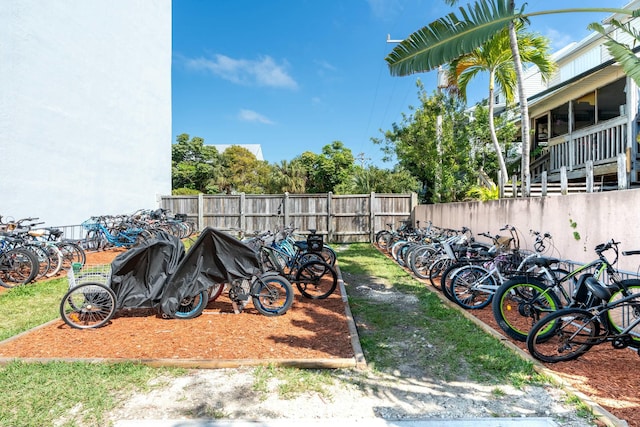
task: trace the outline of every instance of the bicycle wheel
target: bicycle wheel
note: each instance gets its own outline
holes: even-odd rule
[[[467,266],[458,270],[452,278],[450,290],[454,302],[466,309],[480,309],[485,307],[490,304],[493,294],[489,289],[496,289],[496,282],[494,278],[487,269],[479,266]]]
[[[266,316],[275,316],[285,314],[293,304],[294,294],[292,284],[285,278],[277,274],[266,274],[254,279],[252,297],[252,301],[257,311]]]
[[[513,339],[524,342],[530,330],[537,321],[550,313],[563,307],[555,292],[541,281],[531,277],[517,277],[505,281],[495,292],[492,302],[492,309],[495,320],[502,330]],[[545,331],[541,331],[542,337]]]
[[[176,311],[173,316],[173,317],[181,319],[189,319],[194,318],[200,315],[203,311],[207,304],[209,299],[209,295],[207,290],[204,290],[194,296],[184,297],[180,302]]]
[[[640,315],[640,280],[636,279],[627,279],[620,282],[621,289],[613,293],[607,303],[614,303],[622,299],[634,295],[638,296],[627,302],[614,307],[607,311],[607,314],[610,324],[617,333],[620,333],[636,321]],[[636,326],[629,331],[629,336],[639,347],[640,339],[640,328]]]
[[[316,260],[312,260],[302,265],[297,271],[295,278],[295,282],[298,289],[304,297],[314,299],[324,299],[331,295],[335,290],[337,286],[337,274],[336,270],[324,261]]]
[[[564,308],[546,316],[536,323],[530,331],[526,341],[528,350],[533,357],[541,361],[551,363],[576,359],[586,352],[593,346],[603,341],[599,336],[600,332],[600,325],[597,319],[589,311],[578,308]]]
[[[50,268],[50,261],[48,253],[45,249],[38,245],[31,244],[28,244],[21,246],[25,249],[29,250],[35,257],[38,263],[38,270],[35,279],[40,279],[45,277],[48,272]]]
[[[223,291],[225,286],[224,283],[217,283],[210,287],[208,291],[208,302],[210,302],[214,301],[220,296]]]
[[[64,257],[60,249],[56,245],[51,244],[46,247],[47,252],[49,260],[49,268],[44,276],[49,277],[53,277],[57,275],[60,271],[62,267]]]
[[[432,263],[433,258],[437,253],[436,249],[431,246],[425,246],[421,248],[415,249],[411,252],[409,259],[409,267],[415,275],[419,278],[424,279],[428,279],[428,272],[429,268]]]
[[[388,245],[390,240],[393,234],[389,231],[379,231],[376,236],[376,243],[380,249],[385,250],[387,250]]]
[[[7,288],[12,288],[16,286],[28,283],[36,279],[39,269],[39,265],[38,260],[34,254],[28,250],[20,248],[16,248],[0,253],[0,286]]]
[[[108,287],[99,283],[86,283],[75,287],[66,292],[62,300],[60,306],[60,314],[65,323],[71,327],[81,329],[96,328],[104,325],[113,317],[116,307],[116,294]]]
[[[84,265],[86,261],[86,254],[84,250],[78,244],[71,242],[57,242],[55,243],[62,253],[63,259],[62,268],[66,270],[70,269],[74,263],[79,263],[82,265]]]
[[[429,268],[428,273],[429,280],[432,286],[439,289],[440,285],[440,280],[438,280],[442,275],[445,270],[455,263],[455,260],[451,258],[446,255],[443,255],[434,261]]]
[[[331,248],[325,245],[322,249],[321,253],[320,253],[325,262],[332,266],[334,266],[337,258],[335,251]]]

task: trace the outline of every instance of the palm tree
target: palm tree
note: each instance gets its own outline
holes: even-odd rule
[[[509,178],[504,158],[496,133],[494,119],[494,94],[495,84],[499,86],[508,104],[513,102],[517,79],[512,54],[508,29],[506,27],[480,47],[471,52],[456,59],[449,64],[448,73],[449,83],[466,102],[466,92],[469,82],[480,73],[485,72],[489,73],[488,117],[490,134],[498,159],[502,180],[500,187]],[[555,63],[549,58],[549,39],[534,33],[525,32],[523,24],[517,23],[516,28],[518,46],[523,62],[536,65],[540,71],[542,78],[546,80],[550,78],[555,69]]]
[[[415,32],[398,44],[386,58],[392,75],[405,75],[432,70],[474,50],[481,46],[497,33],[508,27],[517,83],[521,116],[522,142],[522,182],[527,183],[530,177],[529,162],[530,143],[528,105],[524,89],[522,63],[517,41],[516,22],[527,22],[528,17],[559,13],[588,12],[617,13],[640,17],[640,9],[635,11],[617,8],[577,8],[525,13],[523,7],[516,11],[515,0],[477,0],[465,8],[459,7],[459,16],[452,12]],[[624,59],[616,56],[619,52],[609,47],[610,52],[617,60]]]

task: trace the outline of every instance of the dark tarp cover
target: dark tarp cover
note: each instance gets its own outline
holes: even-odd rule
[[[180,301],[186,297],[194,296],[218,283],[228,283],[235,279],[250,278],[261,271],[256,252],[231,235],[212,228],[205,228],[186,254],[183,243],[177,238],[161,231],[156,237],[117,256],[112,263],[111,287],[117,295],[117,308],[150,308],[159,306],[163,314],[173,316],[177,310]]]
[[[117,256],[111,264],[112,273],[110,286],[117,296],[116,302],[117,308],[152,308],[157,306],[161,299],[167,280],[175,271],[180,261],[185,256],[185,248],[179,238],[164,232],[158,232],[155,238],[150,239],[135,247]]]
[[[169,279],[162,296],[160,307],[162,312],[167,315],[173,316],[183,298],[196,295],[200,292],[218,283],[228,283],[235,279],[245,278],[249,279],[260,272],[260,265],[255,251],[234,237],[224,232],[211,228],[205,228]]]

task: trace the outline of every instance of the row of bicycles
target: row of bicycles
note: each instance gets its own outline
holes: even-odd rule
[[[636,351],[640,348],[640,281],[637,274],[620,271],[615,267],[620,256],[639,255],[640,250],[619,252],[619,243],[613,239],[595,246],[593,260],[586,263],[576,263],[559,257],[550,234],[529,230],[532,244],[530,249],[524,247],[522,233],[509,224],[499,231],[503,234],[478,233],[488,241],[479,243],[467,227],[459,230],[441,229],[430,224],[426,227],[413,229],[405,224],[396,230],[383,230],[376,237],[376,245],[419,278],[426,280],[453,302],[468,310],[482,309],[490,306],[497,324],[512,339],[526,343],[527,348],[533,357],[541,361],[551,363],[576,359],[596,345],[609,343],[616,349],[630,348]]]
[[[182,239],[186,238],[194,234],[196,230],[195,224],[187,219],[186,214],[177,214],[173,215],[167,210],[161,208],[156,210],[146,209],[141,209],[131,214],[93,216],[82,223],[82,227],[85,231],[85,236],[81,243],[86,250],[102,250],[114,247],[131,248],[153,237],[159,232],[165,232]]]
[[[60,314],[65,323],[74,328],[94,328],[106,325],[118,310],[136,308],[157,309],[163,317],[186,319],[200,315],[206,306],[226,291],[236,313],[242,312],[250,300],[259,313],[268,316],[284,315],[294,302],[294,284],[303,297],[320,300],[329,297],[337,288],[336,254],[324,241],[322,236],[312,229],[307,236],[297,235],[292,227],[283,227],[275,231],[265,231],[240,239],[227,233],[210,228],[204,229],[186,252],[180,240],[166,232],[158,233],[155,237],[118,255],[110,266],[87,266],[69,271],[69,289],[60,303]]]
[[[69,269],[73,263],[85,264],[86,256],[84,249],[75,242],[63,239],[63,233],[60,229],[48,227],[36,228],[44,223],[33,217],[16,220],[0,217],[0,286],[10,288],[32,282],[39,279],[57,276],[61,271]]]

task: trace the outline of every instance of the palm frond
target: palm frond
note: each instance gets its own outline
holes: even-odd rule
[[[521,19],[521,11],[515,12],[510,6],[510,0],[478,0],[473,4],[469,4],[466,9],[460,6],[459,11],[460,17],[453,13],[437,20],[415,32],[397,45],[385,59],[388,64],[392,75],[407,75],[419,72],[428,71],[447,63],[464,54],[469,53],[484,43],[515,19]]]
[[[632,78],[636,84],[640,84],[640,58],[638,58],[632,48],[615,40],[610,36],[602,25],[598,23],[592,23],[587,27],[591,30],[599,32],[607,38],[605,45],[612,56],[621,66],[625,74]],[[640,35],[633,28],[618,21],[612,19],[611,24],[626,33],[632,36],[636,44],[640,42]],[[633,12],[635,17],[640,10],[637,10]]]

